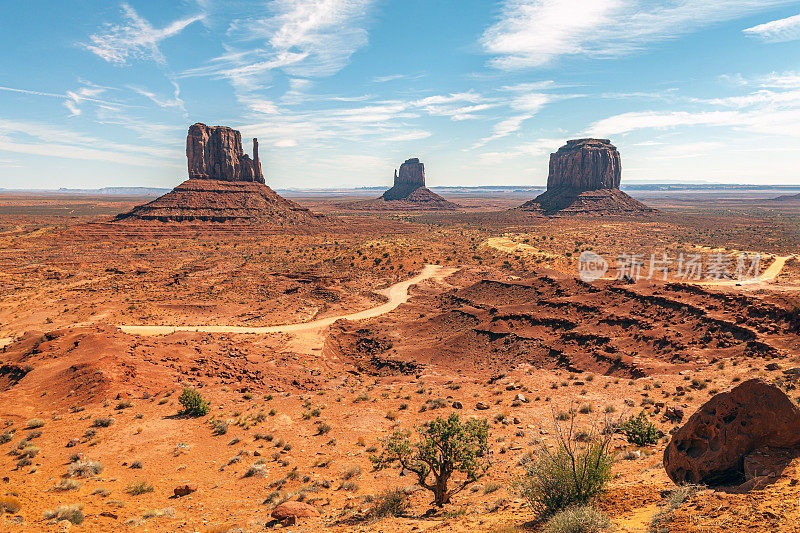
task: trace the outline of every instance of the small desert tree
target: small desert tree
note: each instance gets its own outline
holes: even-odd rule
[[[397,461],[403,469],[416,474],[420,485],[434,493],[434,504],[439,507],[449,503],[452,496],[484,476],[490,466],[488,440],[488,424],[487,420],[471,419],[462,422],[459,416],[455,413],[446,418],[438,417],[418,428],[419,439],[412,443],[410,431],[396,431],[384,441],[384,449],[381,455],[370,458],[377,470]],[[457,472],[460,478],[451,485],[451,478]]]

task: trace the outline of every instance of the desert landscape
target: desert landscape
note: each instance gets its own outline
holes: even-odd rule
[[[251,533],[679,533],[800,532],[800,72],[800,13],[792,0],[492,0],[477,2],[406,0],[83,0],[79,2],[4,2],[0,86],[0,533],[76,532]]]
[[[800,339],[800,269],[798,257],[800,205],[771,198],[658,194],[637,200],[620,191],[619,156],[608,141],[582,141],[554,154],[547,192],[534,201],[505,194],[463,192],[441,206],[365,209],[377,200],[284,199],[258,180],[262,171],[243,153],[237,131],[194,125],[187,139],[190,179],[157,200],[120,196],[9,193],[0,196],[0,224],[2,228],[0,402],[3,529],[16,532],[71,527],[89,531],[258,531],[273,527],[304,531],[522,531],[549,528],[559,505],[540,501],[542,459],[565,450],[579,458],[600,446],[602,482],[582,500],[616,531],[741,531],[760,527],[793,532],[797,516],[800,408],[796,406]],[[391,460],[392,440],[435,419],[483,431],[472,469],[455,471],[446,497],[427,489],[413,465]],[[687,279],[676,258],[699,255],[708,267],[715,253],[731,256],[724,275]],[[586,251],[610,258],[608,271],[587,282],[580,267]],[[760,256],[748,279],[734,277],[738,259]],[[753,427],[741,431],[740,417]],[[640,259],[625,266],[627,254]]]

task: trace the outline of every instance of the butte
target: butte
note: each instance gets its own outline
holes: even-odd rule
[[[401,165],[399,171],[395,170],[393,186],[377,199],[343,204],[343,206],[352,209],[377,210],[453,210],[459,208],[459,205],[448,201],[428,189],[425,185],[425,179],[424,164],[420,162],[418,158],[410,158]]]
[[[197,122],[189,128],[186,144],[189,178],[168,193],[146,204],[141,205],[128,212],[116,216],[115,221],[134,222],[216,222],[265,225],[282,227],[297,226],[317,227],[332,223],[331,219],[311,211],[278,195],[265,183],[258,154],[258,140],[253,138],[253,159],[243,152],[240,132],[224,126],[211,127]]]
[[[655,210],[634,199],[619,189],[621,178],[621,159],[617,148],[605,139],[578,139],[569,141],[550,157],[548,182],[546,191],[534,199],[527,202],[517,209],[540,213],[548,216],[579,215],[620,215],[654,213]]]

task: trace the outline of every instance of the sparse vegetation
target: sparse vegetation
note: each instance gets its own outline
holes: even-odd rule
[[[608,517],[602,513],[588,506],[576,506],[557,513],[548,521],[543,529],[544,533],[602,533],[611,529],[611,523]]]
[[[45,425],[45,421],[39,418],[34,418],[29,420],[28,420],[24,426],[28,429],[34,429],[42,427]]]
[[[632,416],[622,424],[621,428],[630,443],[640,446],[655,445],[658,441],[658,432],[654,424],[649,421],[645,411],[641,411],[638,416]]]
[[[82,478],[98,475],[103,471],[103,464],[97,461],[87,460],[75,461],[70,464],[68,468],[68,476]]]
[[[530,507],[543,519],[576,505],[584,505],[603,492],[611,476],[612,457],[609,452],[611,435],[603,435],[593,429],[586,432],[588,436],[583,442],[575,442],[575,418],[572,416],[569,423],[562,426],[557,419],[554,423],[557,441],[554,451],[544,445],[540,445],[534,458],[525,465],[525,473],[515,480],[515,486],[520,494],[526,499]]]
[[[82,504],[74,504],[70,505],[64,505],[52,510],[44,511],[44,519],[55,519],[56,521],[67,520],[73,524],[77,525],[82,523],[84,519],[83,506]]]
[[[145,481],[139,481],[130,485],[126,488],[125,492],[135,496],[155,491],[154,490],[154,486],[150,485]]]
[[[395,461],[399,462],[402,468],[415,474],[420,485],[434,494],[434,504],[439,507],[449,503],[452,496],[483,477],[490,466],[488,440],[488,424],[486,420],[470,419],[463,422],[455,412],[447,418],[440,417],[428,422],[418,429],[419,439],[412,443],[409,431],[397,431],[384,441],[384,449],[381,456],[372,456],[371,459],[377,469],[384,468]],[[450,485],[453,473],[462,474],[462,479]]]
[[[198,390],[187,387],[183,388],[182,392],[178,399],[179,402],[183,408],[181,414],[192,417],[201,417],[207,415],[210,407],[208,403],[203,398]]]
[[[380,518],[388,516],[399,517],[403,515],[408,509],[410,505],[407,494],[403,490],[397,489],[390,489],[372,498],[373,505],[368,513],[373,517]]]

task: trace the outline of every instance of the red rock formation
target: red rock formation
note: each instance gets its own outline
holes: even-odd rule
[[[547,189],[568,189],[574,191],[579,191],[605,189],[619,189],[621,177],[621,162],[619,153],[616,147],[610,144],[610,140],[602,139],[580,139],[570,140],[555,153],[551,154]]]
[[[254,156],[252,160],[243,151],[240,132],[227,127],[220,126],[210,127],[200,123],[196,123],[189,128],[186,145],[186,152],[188,163],[188,171],[190,179],[212,179],[224,181],[244,181],[265,183],[261,169],[258,153],[258,144],[257,139],[253,138]]]
[[[176,187],[170,192],[149,203],[138,206],[129,212],[117,215],[116,221],[135,222],[140,221],[183,222],[188,221],[256,223],[283,227],[294,226],[319,226],[333,223],[331,219],[323,215],[313,213],[307,209],[278,195],[264,183],[259,160],[257,139],[253,139],[254,151],[253,161],[243,153],[239,131],[220,126],[212,127],[197,123],[189,128],[186,151],[190,178]]]
[[[549,174],[546,192],[521,206],[522,210],[539,212],[548,215],[566,215],[585,214],[592,215],[615,214],[635,214],[655,211],[619,190],[621,178],[621,160],[618,150],[607,139],[578,139],[569,141],[550,157]]]
[[[410,158],[401,165],[399,171],[395,170],[393,187],[386,191],[381,197],[386,200],[400,200],[406,198],[417,189],[425,187],[425,183],[424,164],[421,163],[418,158]]]
[[[418,158],[410,158],[401,165],[399,171],[395,170],[393,187],[389,188],[379,199],[343,204],[343,207],[361,210],[451,210],[460,207],[425,188],[425,181],[424,164],[420,162]]]
[[[772,472],[781,467],[768,457],[779,459],[795,455],[800,449],[800,409],[778,388],[757,379],[752,379],[742,383],[730,391],[716,395],[698,409],[674,435],[664,453],[664,467],[670,478],[677,483],[737,484],[752,476],[768,474],[770,472],[757,472],[754,466],[772,463]]]

